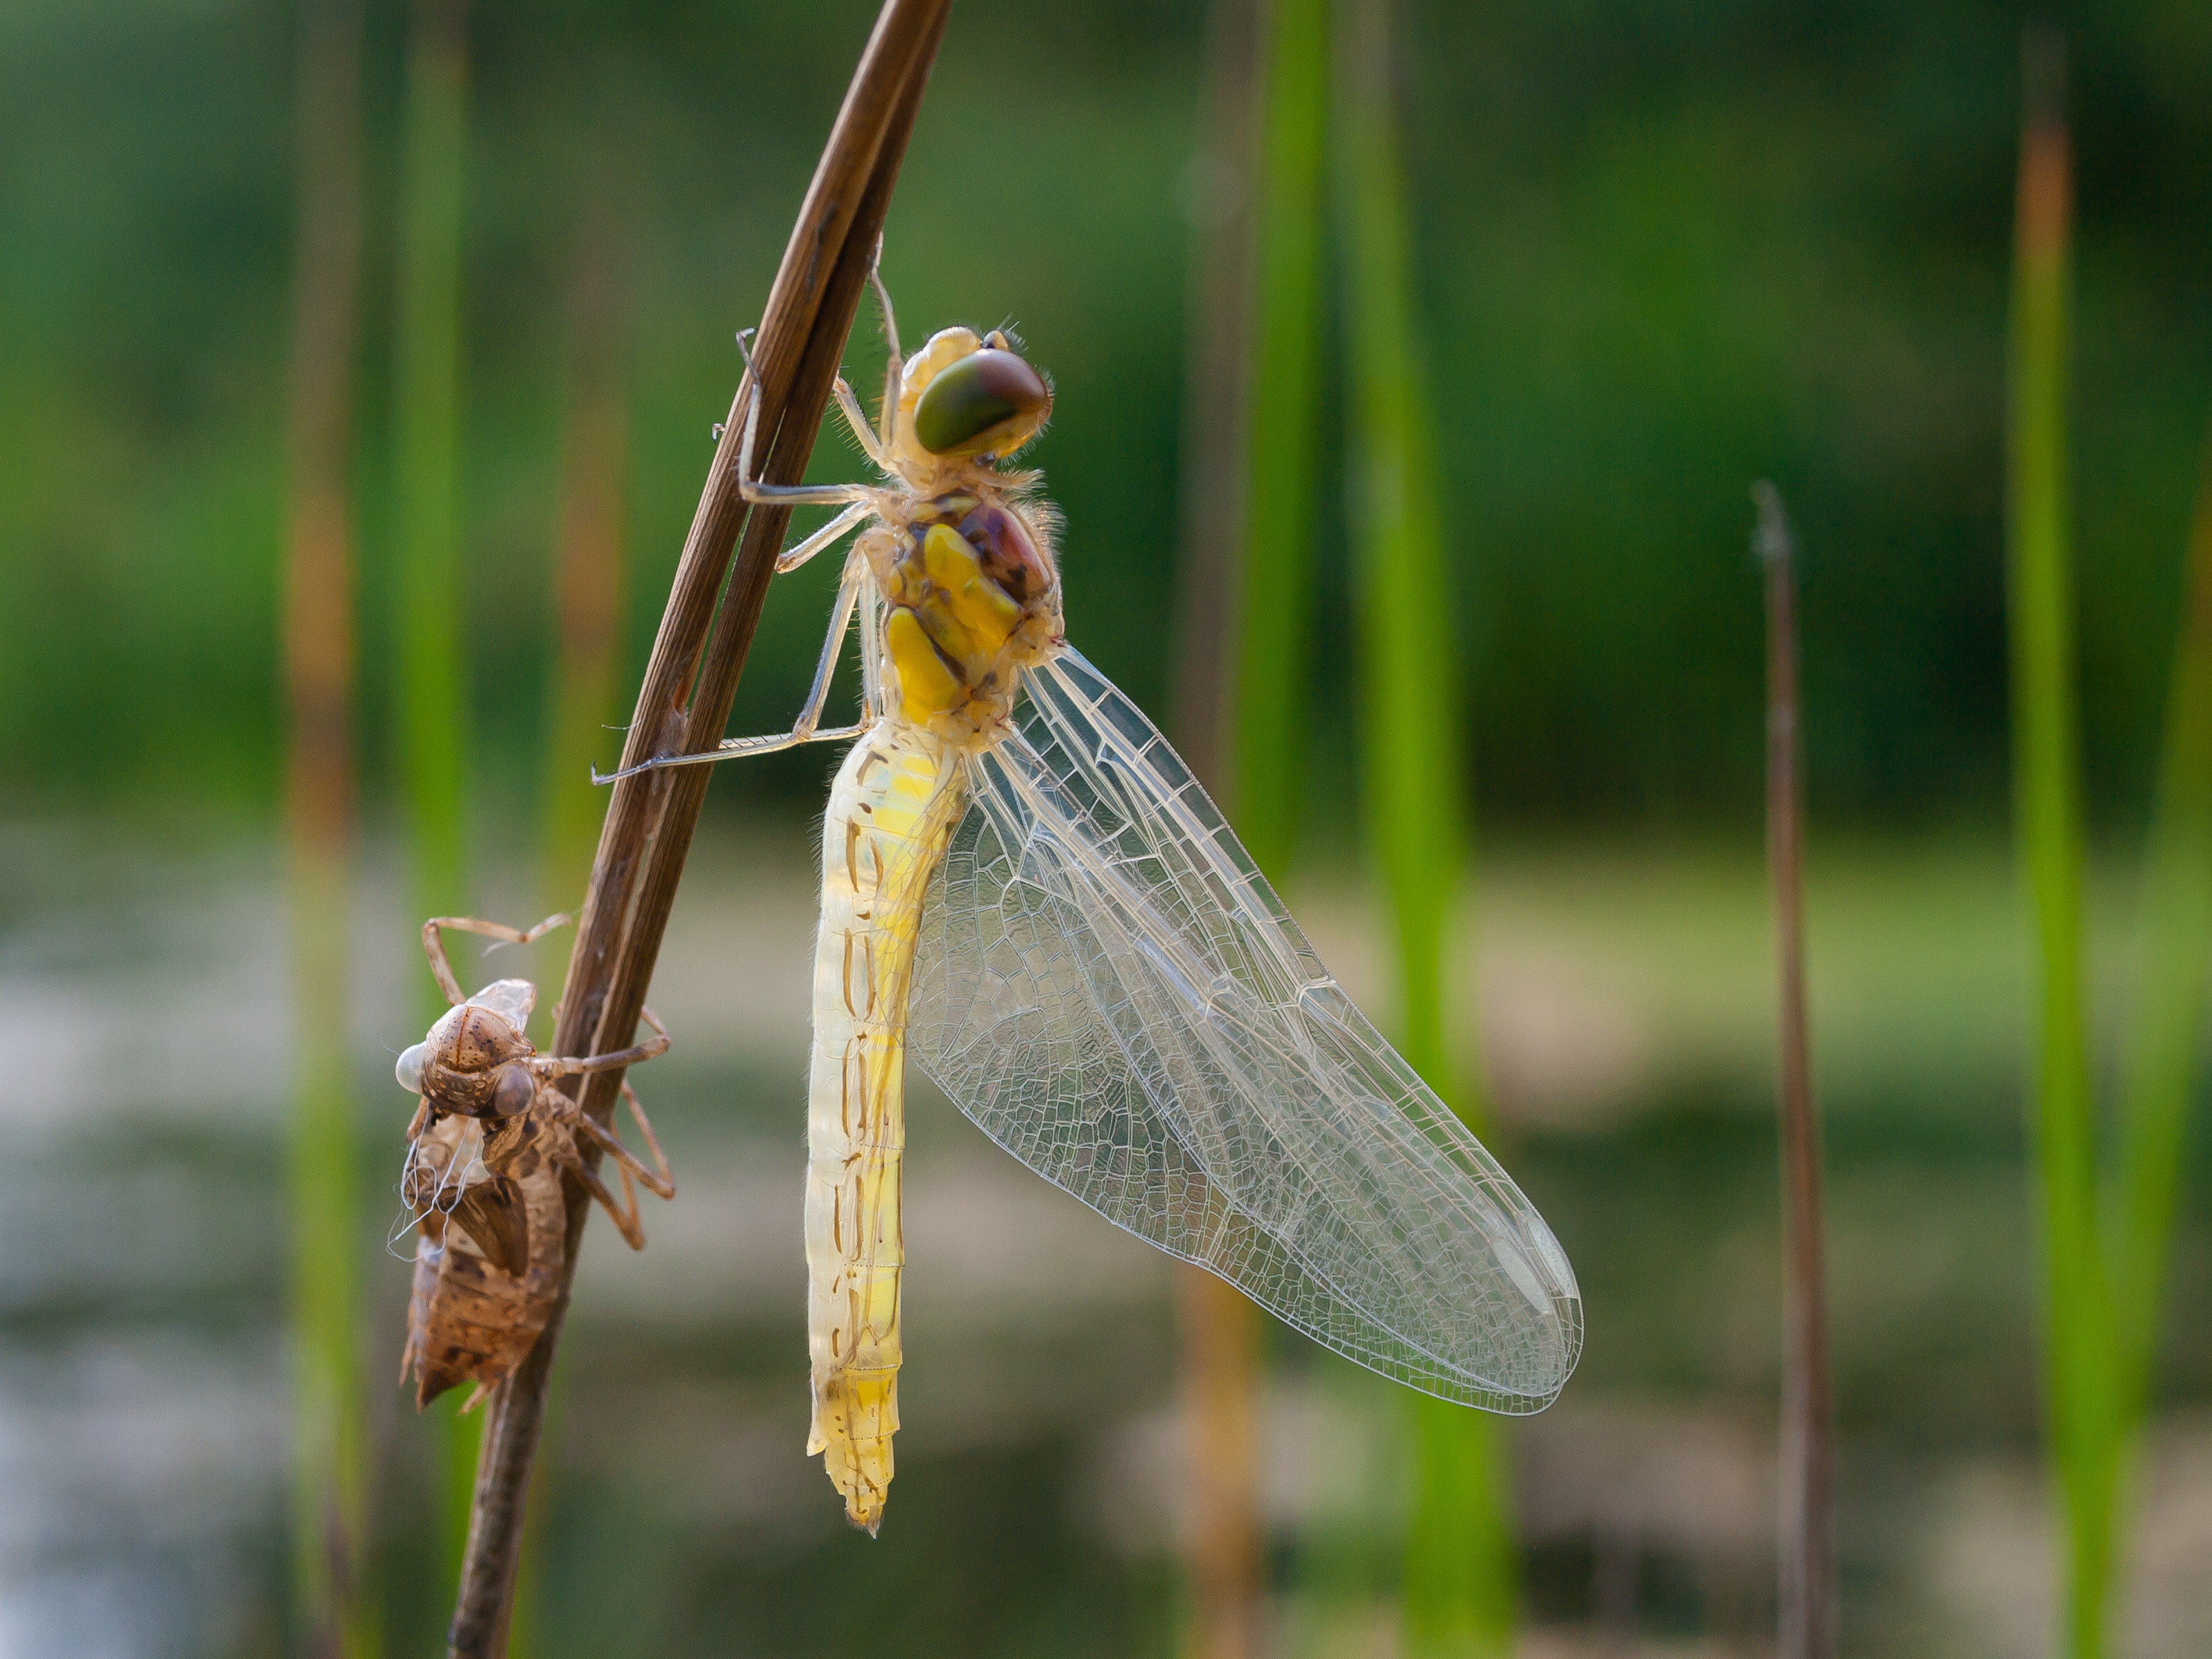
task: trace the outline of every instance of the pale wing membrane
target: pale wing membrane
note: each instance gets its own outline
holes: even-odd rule
[[[1142,714],[1072,649],[1027,679],[1013,735],[971,763],[969,807],[928,893],[909,1013],[909,1053],[969,1117],[1029,1167],[1143,1239],[1216,1273],[1317,1341],[1377,1371],[1439,1397],[1514,1413],[1540,1410],[1562,1388],[1580,1352],[1582,1310],[1571,1267],[1543,1220],[1478,1141],[1368,1023],[1326,971],[1216,809]]]

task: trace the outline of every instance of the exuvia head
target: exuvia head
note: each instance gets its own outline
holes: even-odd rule
[[[997,331],[981,338],[967,328],[953,328],[933,336],[907,365],[911,438],[920,450],[940,460],[1004,458],[1018,451],[1036,436],[1049,417],[1054,395],[1045,378],[1021,355],[1007,335]]]
[[[434,1025],[427,1039],[400,1054],[394,1072],[400,1086],[422,1097],[439,1112],[482,1119],[504,1119],[526,1110],[537,1095],[538,1079],[532,1061],[535,1051],[507,1021],[486,1008],[471,1004],[455,1007]]]

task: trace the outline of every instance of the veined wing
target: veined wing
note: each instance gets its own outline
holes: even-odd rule
[[[1514,1413],[1539,1411],[1558,1394],[1579,1357],[1582,1309],[1571,1269],[1550,1230],[1494,1159],[1345,996],[1181,759],[1135,707],[1072,649],[1027,678],[1013,734],[970,764],[971,803],[928,892],[909,1010],[908,1050],[969,1117],[1032,1170],[1159,1249],[1210,1269],[1324,1345],[1390,1377],[1445,1399]]]

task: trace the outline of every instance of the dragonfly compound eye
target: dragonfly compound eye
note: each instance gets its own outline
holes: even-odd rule
[[[428,1056],[428,1043],[418,1043],[404,1051],[398,1057],[395,1068],[395,1074],[399,1084],[408,1092],[419,1095],[422,1091],[422,1076]]]
[[[510,1117],[527,1109],[535,1096],[536,1083],[528,1065],[516,1061],[500,1068],[492,1096],[489,1115],[500,1118]]]
[[[924,450],[943,458],[1009,453],[1033,436],[1050,411],[1052,394],[1042,375],[1018,354],[1007,349],[987,349],[964,355],[934,376],[921,394],[913,415],[915,437]]]

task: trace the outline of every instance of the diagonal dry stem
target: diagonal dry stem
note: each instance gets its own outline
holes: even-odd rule
[[[737,489],[735,458],[749,397],[759,397],[765,481],[794,483],[804,471],[868,273],[903,153],[950,8],[950,0],[885,0],[830,136],[773,286],[753,354],[754,370],[734,398],[659,626],[622,761],[625,768],[657,755],[713,748],[724,727],[789,518],[788,508],[748,507]],[[690,766],[647,773],[613,787],[568,972],[552,1052],[570,1056],[611,1052],[630,1044],[712,769]],[[536,1346],[495,1395],[480,1459],[462,1580],[448,1641],[453,1659],[495,1659],[504,1649],[528,1476],[590,1197],[579,1182],[568,1188],[567,1261],[558,1304]],[[619,1073],[581,1079],[583,1109],[604,1124],[620,1093]]]

